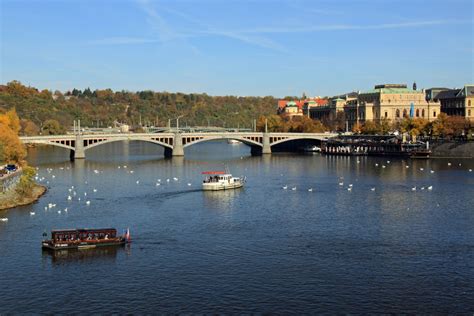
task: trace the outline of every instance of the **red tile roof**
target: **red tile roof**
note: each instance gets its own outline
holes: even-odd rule
[[[287,105],[285,104],[289,101],[285,100],[278,100],[278,108],[280,109],[282,109]]]

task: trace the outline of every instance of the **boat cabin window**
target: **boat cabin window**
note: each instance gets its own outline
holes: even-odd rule
[[[87,240],[96,240],[105,239],[116,238],[116,230],[111,229],[109,230],[86,230],[73,231],[75,230],[67,231],[53,231],[51,235],[51,239],[55,241],[64,241]]]

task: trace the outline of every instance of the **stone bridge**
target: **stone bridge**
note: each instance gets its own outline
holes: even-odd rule
[[[213,140],[237,140],[251,147],[251,151],[253,155],[268,154],[272,153],[272,146],[289,141],[303,139],[323,141],[338,135],[327,133],[274,133],[252,132],[198,132],[182,133],[179,132],[175,133],[130,133],[98,134],[79,134],[44,136],[37,136],[21,137],[23,144],[42,144],[60,147],[71,150],[71,159],[76,159],[85,158],[85,153],[88,149],[111,142],[122,141],[143,141],[155,144],[164,147],[166,157],[179,156],[184,156],[184,148],[195,144],[201,142]]]

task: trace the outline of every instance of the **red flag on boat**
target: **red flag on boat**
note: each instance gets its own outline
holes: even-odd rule
[[[124,236],[124,237],[127,242],[131,242],[131,238],[129,228],[127,228],[126,232]]]

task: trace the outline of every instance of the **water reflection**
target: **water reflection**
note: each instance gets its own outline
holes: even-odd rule
[[[234,208],[234,204],[236,200],[245,188],[240,188],[232,190],[210,191],[203,191],[204,204],[206,208],[214,211],[223,212],[229,212]]]
[[[123,246],[111,246],[101,247],[90,249],[67,249],[52,251],[54,250],[42,250],[43,260],[48,260],[54,265],[60,265],[74,263],[86,263],[100,261],[108,264],[115,263],[117,256],[118,252],[124,252],[130,255],[131,251],[130,245],[125,245]]]

